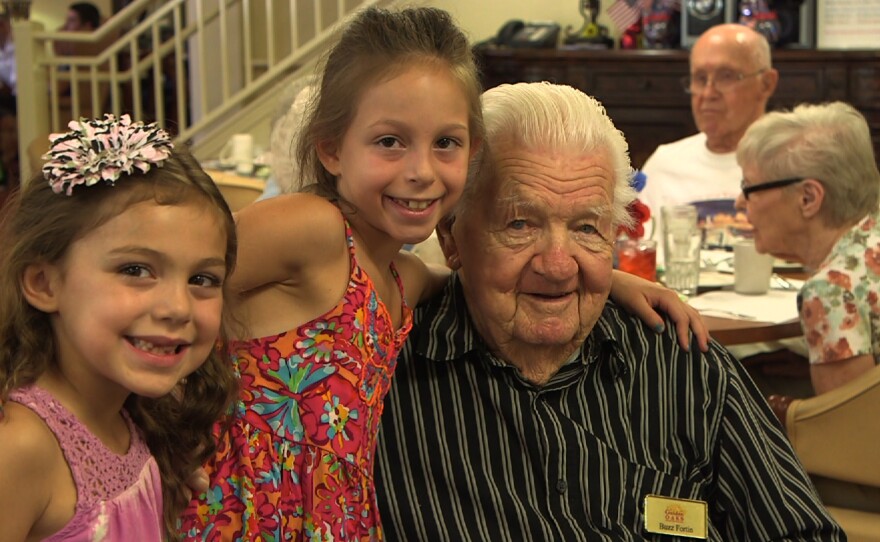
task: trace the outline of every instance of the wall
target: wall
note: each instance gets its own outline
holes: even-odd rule
[[[567,25],[577,29],[584,23],[579,11],[580,1],[576,0],[485,0],[478,2],[471,0],[428,0],[420,3],[432,5],[445,9],[454,15],[459,24],[467,31],[472,41],[480,41],[494,35],[499,27],[508,20],[514,18],[528,21],[551,20],[562,24],[563,30]],[[63,22],[68,6],[78,0],[34,0],[31,10],[31,18],[42,23],[47,30],[57,29]],[[620,34],[604,13],[614,0],[601,0],[600,24],[607,25],[613,37]],[[112,0],[89,0],[98,7],[105,18],[109,17],[112,10]]]
[[[478,3],[471,0],[432,0],[424,3],[445,9],[454,15],[460,26],[467,31],[472,43],[493,37],[502,24],[511,19],[521,19],[525,21],[553,21],[559,23],[565,32],[566,27],[571,27],[573,33],[583,25],[584,19],[579,12],[580,0],[482,0]],[[615,0],[601,0],[600,7],[599,23],[608,27],[610,35],[616,40],[620,33],[605,13]]]
[[[31,7],[31,15],[30,19],[42,23],[45,30],[56,30],[63,25],[67,13],[67,9],[69,5],[74,3],[79,0],[34,0]],[[104,21],[112,15],[112,0],[88,0],[98,8]]]

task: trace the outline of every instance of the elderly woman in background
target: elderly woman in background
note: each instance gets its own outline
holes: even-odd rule
[[[757,250],[787,260],[802,263],[810,274],[799,294],[800,316],[809,351],[811,382],[817,395],[842,385],[871,369],[880,359],[880,224],[878,217],[880,202],[880,175],[875,159],[869,129],[864,117],[853,107],[840,101],[821,105],[801,105],[789,112],[771,112],[753,124],[738,145],[737,159],[743,170],[742,192],[737,201],[737,208],[745,210],[754,229]],[[771,396],[770,401],[775,410],[783,409],[789,399]]]

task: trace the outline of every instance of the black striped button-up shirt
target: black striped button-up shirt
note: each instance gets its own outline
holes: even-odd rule
[[[399,361],[392,389],[386,399],[377,452],[376,473],[379,505],[387,541],[574,541],[677,540],[645,531],[644,497],[651,494],[704,501],[708,504],[709,541],[846,540],[821,504],[774,416],[738,361],[714,342],[706,355],[692,342],[691,353],[679,348],[670,324],[666,333],[656,334],[609,302],[576,359],[564,366],[545,386],[537,387],[522,379],[516,369],[489,356],[468,317],[460,285],[453,276],[445,293],[417,311],[414,329]]]

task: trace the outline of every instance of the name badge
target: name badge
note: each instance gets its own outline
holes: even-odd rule
[[[707,502],[701,501],[673,498],[656,495],[646,495],[645,500],[645,528],[648,532],[652,533],[691,538],[707,539],[708,512]]]

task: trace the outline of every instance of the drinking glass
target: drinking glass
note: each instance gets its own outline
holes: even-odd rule
[[[617,240],[615,244],[615,248],[617,260],[617,268],[622,271],[627,272],[651,281],[656,281],[656,241],[648,239],[632,239],[624,237]]]
[[[697,209],[692,205],[675,205],[661,208],[662,220],[662,233],[664,245],[664,281],[666,286],[686,296],[696,295],[699,277],[701,234],[697,221]]]

